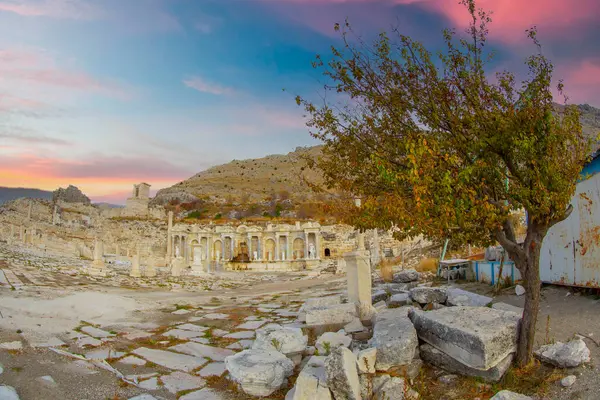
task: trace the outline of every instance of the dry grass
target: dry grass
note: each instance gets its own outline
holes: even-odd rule
[[[382,278],[384,281],[389,283],[393,281],[393,270],[392,265],[381,265],[380,269]]]
[[[433,369],[429,367],[422,368],[419,376],[414,380],[413,389],[420,393],[422,400],[437,400],[441,398],[470,399],[479,398],[483,400],[490,399],[497,391],[507,390],[531,396],[535,395],[543,397],[548,393],[550,385],[563,377],[560,371],[541,365],[538,361],[534,361],[529,366],[522,368],[510,368],[500,382],[492,384],[485,383],[480,378],[459,377],[456,383],[451,386],[439,382],[438,377]]]
[[[427,272],[436,273],[437,271],[439,260],[435,258],[423,258],[415,268],[418,272]]]

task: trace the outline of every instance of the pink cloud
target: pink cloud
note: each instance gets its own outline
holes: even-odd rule
[[[79,0],[2,0],[0,3],[0,11],[10,12],[24,16],[35,17],[44,16],[69,19],[89,19],[99,16],[101,13],[99,9],[90,3]]]
[[[6,93],[8,88],[18,91],[25,89],[31,89],[32,85],[45,87],[50,86],[63,89],[94,93],[125,100],[133,96],[131,89],[110,81],[97,79],[84,72],[60,66],[55,58],[45,51],[38,49],[29,50],[23,49],[0,49],[0,88],[4,88]],[[33,106],[34,104],[41,105],[38,100],[29,100],[26,96],[12,95],[7,97],[14,103],[15,99],[20,99],[21,105]],[[0,96],[0,110],[5,101]]]
[[[425,9],[442,15],[450,20],[448,27],[466,28],[470,21],[467,9],[456,0],[285,0],[279,1],[263,0],[266,5],[293,20],[307,25],[319,32],[329,35],[334,35],[333,26],[334,22],[342,22],[348,16],[351,23],[367,24],[380,30],[389,28],[388,23],[393,23],[396,18],[390,17],[389,8],[394,6],[415,4]],[[524,31],[534,25],[539,26],[544,37],[561,35],[569,28],[580,28],[582,24],[594,24],[600,12],[600,3],[596,0],[578,0],[576,4],[565,0],[530,0],[526,1],[508,0],[479,0],[476,6],[492,12],[493,22],[490,27],[492,37],[496,40],[513,43],[524,39]],[[410,25],[412,21],[399,21],[404,25]],[[388,14],[381,11],[387,8]],[[362,12],[356,11],[360,8]]]
[[[593,59],[589,59],[558,65],[556,73],[554,74],[556,78],[563,78],[565,86],[565,91],[569,98],[569,103],[588,103],[594,105],[600,104],[600,57]]]
[[[195,76],[191,77],[186,79],[182,82],[188,87],[194,89],[200,92],[212,94],[217,95],[231,95],[236,92],[231,88],[226,87],[213,83],[209,82],[201,77]]]

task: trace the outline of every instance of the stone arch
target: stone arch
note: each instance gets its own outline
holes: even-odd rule
[[[200,246],[202,250],[202,254],[201,258],[202,260],[206,260],[208,255],[208,240],[206,237],[202,237],[200,241]]]
[[[298,237],[299,238],[294,239],[293,244],[293,259],[301,259],[305,258],[305,243],[303,239]]]
[[[179,235],[175,235],[173,241],[174,241],[173,246],[173,256],[177,257],[178,253],[180,257],[181,255],[181,239]]]
[[[330,257],[331,255],[331,250],[329,248],[325,248],[324,251],[325,258],[326,257]]]
[[[265,258],[270,261],[275,260],[275,253],[276,249],[275,240],[272,238],[267,238],[265,242]]]
[[[232,253],[232,238],[227,236],[228,237],[225,237],[224,245],[225,243],[224,249],[224,253],[223,255],[225,260],[231,260],[233,256]]]
[[[198,259],[200,254],[198,249],[199,247],[199,243],[197,239],[195,239],[190,242],[190,248],[191,260],[194,264],[200,260]]]

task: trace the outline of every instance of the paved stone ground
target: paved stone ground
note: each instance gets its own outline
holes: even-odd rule
[[[224,380],[224,358],[252,345],[256,329],[268,322],[297,326],[297,311],[306,297],[343,292],[345,279],[309,279],[304,275],[240,274],[220,276],[219,288],[206,290],[203,285],[207,278],[185,277],[170,281],[169,285],[160,287],[149,280],[135,280],[126,275],[127,271],[117,269],[109,278],[97,279],[81,273],[82,260],[56,257],[25,248],[12,248],[0,243],[0,269],[4,278],[0,283],[0,345],[0,383],[15,387],[22,400],[47,399],[129,399],[144,395],[146,400],[187,398],[194,399],[245,399]],[[95,308],[84,315],[80,304],[70,304],[65,299],[93,295],[108,302],[129,300],[141,306],[130,313],[131,317],[110,319]],[[44,315],[45,305],[55,301],[67,310],[56,310]],[[39,331],[31,323],[32,319],[38,323]],[[70,310],[77,315],[66,317]]]

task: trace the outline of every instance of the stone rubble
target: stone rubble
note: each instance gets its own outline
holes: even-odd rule
[[[348,348],[353,340],[346,335],[338,332],[326,332],[317,339],[315,346],[320,355],[328,356],[335,349],[339,347],[343,347]]]
[[[560,368],[573,368],[590,361],[590,351],[584,341],[579,337],[566,343],[559,342],[542,346],[538,350],[534,352],[534,355],[542,361],[553,365]]]
[[[344,347],[338,347],[332,351],[325,361],[325,367],[327,378],[327,384],[333,395],[336,400],[361,400],[361,394],[357,368],[356,363],[356,358],[350,350]]]

